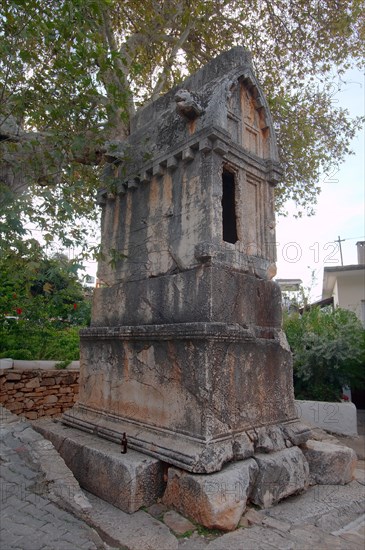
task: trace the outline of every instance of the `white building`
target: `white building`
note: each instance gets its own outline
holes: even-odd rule
[[[358,253],[358,264],[338,267],[325,267],[324,270],[323,282],[322,299],[323,300],[333,297],[333,301],[334,307],[340,307],[355,312],[357,316],[362,322],[365,328],[365,241],[356,242]]]

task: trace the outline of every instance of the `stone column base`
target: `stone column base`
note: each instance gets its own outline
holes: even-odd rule
[[[280,424],[265,426],[227,435],[220,438],[205,439],[174,432],[160,427],[148,425],[115,415],[97,410],[78,403],[63,415],[62,420],[66,425],[94,434],[106,439],[119,443],[124,432],[127,433],[130,448],[194,473],[205,473],[209,474],[220,470],[225,463],[234,460],[241,460],[253,456],[255,452],[270,452],[305,443],[310,437],[310,429],[296,420]]]
[[[305,491],[312,482],[321,483],[342,484],[351,481],[356,461],[352,450],[342,446],[329,445],[311,441],[302,446],[303,451],[297,446],[269,452],[257,452],[250,458],[226,464],[221,471],[209,474],[195,474],[129,449],[126,454],[121,454],[121,446],[100,438],[95,434],[88,434],[47,419],[35,422],[34,428],[52,442],[82,487],[128,513],[132,513],[144,506],[149,506],[162,497],[165,504],[173,507],[189,518],[206,527],[229,531],[236,528],[249,501],[265,509],[287,497]],[[266,439],[261,437],[261,446]]]

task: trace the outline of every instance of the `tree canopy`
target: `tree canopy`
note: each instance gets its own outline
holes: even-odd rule
[[[333,101],[335,90],[331,75],[334,67],[340,75],[351,65],[364,66],[365,22],[364,0],[46,0],[1,0],[0,43],[0,229],[20,233],[24,217],[38,223],[49,240],[56,234],[69,242],[81,242],[88,232],[82,218],[96,219],[95,193],[108,141],[128,137],[130,120],[136,108],[154,99],[221,52],[239,43],[251,51],[254,69],[268,99],[275,123],[285,175],[277,193],[278,208],[290,197],[304,210],[310,210],[317,200],[319,173],[328,171],[342,161],[359,124]]]
[[[76,262],[70,260],[64,255],[59,253],[48,256],[35,239],[28,239],[7,247],[3,244],[0,259],[0,326],[7,317],[16,317],[20,320],[26,320],[31,323],[60,325],[67,324],[81,325],[89,322],[91,304],[86,295],[86,291],[78,277],[78,271],[80,267]]]

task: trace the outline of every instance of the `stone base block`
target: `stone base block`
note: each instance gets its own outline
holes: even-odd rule
[[[254,456],[259,468],[259,473],[249,500],[261,507],[266,508],[293,494],[303,491],[308,487],[309,481],[309,466],[303,454],[299,448],[294,446],[290,448],[269,454],[258,454]]]
[[[309,440],[302,448],[305,457],[309,464],[310,476],[310,480],[311,484],[342,485],[348,483],[353,479],[357,461],[356,453],[351,449],[347,447],[319,441]]]
[[[245,509],[247,500],[258,473],[257,463],[252,459],[247,459],[224,467],[220,472],[207,475],[192,474],[176,468],[169,468],[167,487],[163,499],[164,503],[169,506],[173,506],[184,515],[189,517],[208,528],[216,528],[224,530],[232,530],[236,528]]]
[[[133,513],[143,506],[148,506],[155,502],[163,493],[164,488],[163,475],[163,465],[161,461],[129,449],[126,454],[121,454],[121,446],[93,435],[84,433],[77,430],[49,420],[41,420],[34,423],[34,428],[52,443],[83,488],[128,513]]]
[[[140,420],[133,420],[113,413],[100,411],[84,405],[79,402],[62,416],[62,422],[69,426],[98,436],[116,442],[121,440],[123,432],[127,433],[130,448],[192,473],[210,474],[220,470],[226,462],[243,460],[251,457],[256,453],[268,453],[278,451],[296,445],[297,439],[303,443],[310,437],[311,433],[310,429],[296,420],[278,424],[249,429],[245,431],[235,433],[231,430],[224,436],[213,438],[200,438],[174,430],[163,429],[158,426],[152,426]],[[124,411],[137,415],[141,407],[134,403],[129,408],[127,403]],[[201,403],[202,415],[207,412]],[[147,404],[148,394],[143,404]],[[202,425],[204,419],[200,417]]]
[[[96,430],[98,435],[114,441],[119,441],[123,432],[128,434],[131,448],[193,473],[212,473],[220,470],[225,463],[246,458],[257,452],[273,452],[304,442],[309,438],[309,430],[298,422],[295,409],[292,380],[291,353],[283,333],[278,329],[269,329],[264,333],[256,327],[225,323],[196,322],[168,324],[108,327],[92,327],[81,331],[81,361],[79,402],[62,417],[65,424],[92,433]]]

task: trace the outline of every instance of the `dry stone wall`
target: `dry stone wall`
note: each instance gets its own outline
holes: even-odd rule
[[[0,403],[10,411],[16,414],[25,416],[27,418],[33,420],[43,416],[51,417],[56,416],[62,413],[73,406],[78,397],[79,385],[79,371],[45,370],[25,370],[11,369],[0,373]]]

